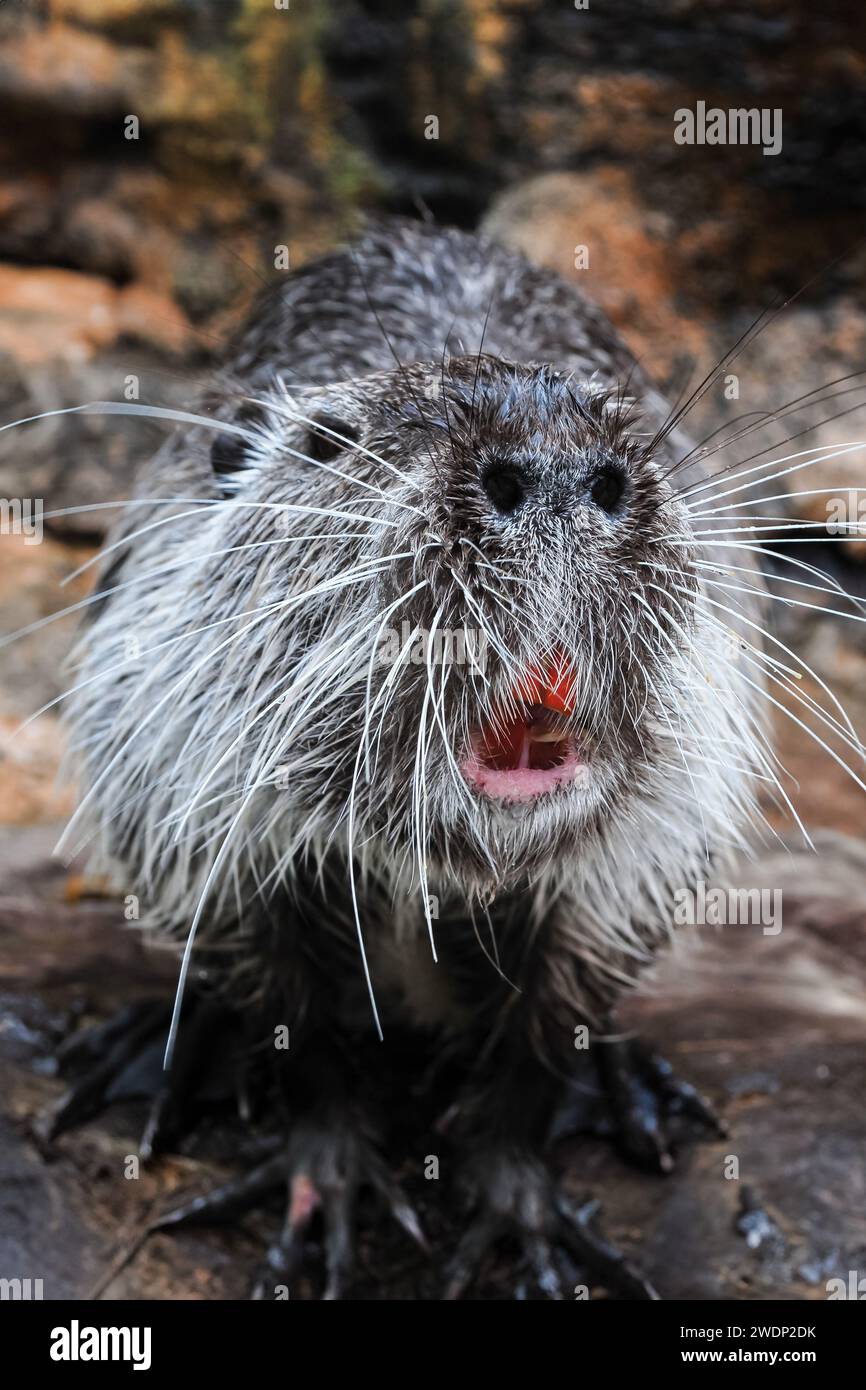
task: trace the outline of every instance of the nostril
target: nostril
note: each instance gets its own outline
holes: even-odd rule
[[[529,482],[522,470],[510,465],[489,467],[483,475],[481,481],[485,491],[496,509],[505,514],[515,511],[524,500],[529,490]]]
[[[623,475],[614,469],[606,468],[597,473],[590,486],[590,496],[593,502],[605,512],[610,515],[615,512],[623,496],[625,485]]]

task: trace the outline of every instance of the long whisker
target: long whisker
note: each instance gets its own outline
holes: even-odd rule
[[[827,683],[796,653],[774,635],[740,609],[736,610],[705,594],[698,593],[697,599],[720,609],[759,633],[764,640],[768,641],[800,665],[805,673],[814,680],[828,696],[838,710],[847,729],[847,734],[838,722],[827,715],[816,702],[811,702],[820,717],[830,720],[839,734],[853,750],[866,759],[866,752],[846,711]],[[766,663],[772,663],[776,669],[781,664],[759,648],[751,647],[752,652]],[[741,587],[742,592],[769,597],[776,596],[763,594],[761,590]],[[792,693],[800,700],[804,699],[801,693],[792,689]],[[681,586],[673,585],[682,592],[689,593]],[[716,585],[716,581],[706,580],[706,582]],[[659,587],[650,583],[651,588]],[[717,585],[724,588],[728,586]]]
[[[801,728],[839,764],[862,790],[866,791],[866,785],[842,758],[814,731],[760,685],[752,681],[741,671],[739,677],[761,694]],[[790,693],[802,703],[806,704],[815,713],[819,713],[818,707],[804,700],[800,693],[787,686]],[[854,746],[857,752],[863,755],[863,747],[859,742],[851,743],[837,727],[835,731],[850,746]],[[702,601],[725,609],[726,605],[721,604],[705,595],[701,595]],[[824,712],[822,722],[835,724]],[[742,622],[742,615],[734,614]],[[687,594],[692,595],[690,590],[682,590]],[[750,659],[746,653],[746,660]],[[770,679],[774,678],[771,672]]]
[[[761,428],[767,423],[782,420],[813,397],[811,404],[820,406],[834,400],[862,392],[866,387],[863,382],[839,391],[828,391],[827,396],[820,396],[818,392],[863,375],[862,371],[846,375],[812,390],[776,409],[767,413],[764,418],[721,440],[710,449],[696,449],[683,456],[663,477],[667,478],[690,462],[696,463],[709,457]],[[721,476],[761,455],[814,431],[863,408],[864,402],[860,401],[845,410],[835,412],[829,417],[819,420],[796,431],[783,440],[769,445],[746,459],[735,462],[720,470],[716,476]],[[678,492],[679,496],[687,496],[695,484],[690,484]]]
[[[248,501],[244,499],[233,499],[229,505],[284,514],[289,513],[293,514],[319,516],[333,519],[354,521],[397,529],[397,523],[383,518],[377,518],[332,508],[320,508],[302,504]],[[196,515],[194,510],[160,518],[108,545],[65,577],[61,584],[69,583],[111,553],[128,545],[132,540],[160,527]],[[212,505],[221,506],[227,504],[221,499],[216,499]],[[180,499],[182,503],[191,499]]]
[[[105,601],[111,595],[140,585],[206,559],[217,558],[230,554],[276,546],[284,546],[299,541],[342,539],[357,537],[363,538],[363,532],[320,532],[302,534],[223,547],[175,560],[168,564],[142,572],[129,579],[90,594],[80,600],[0,638],[0,649],[41,629],[46,626],[88,606]]]
[[[328,581],[323,585],[272,605],[266,605],[263,611],[257,613],[250,622],[208,652],[182,675],[146,714],[139,728],[150,723],[168,702],[175,698],[179,689],[230,645],[238,640],[278,609],[284,611],[302,602],[306,602],[329,588],[338,587],[355,581],[356,577],[353,573],[348,579],[344,575]],[[104,780],[125,752],[125,745],[122,745],[97,776],[68,825],[58,845],[58,851],[62,848],[73,826]],[[152,672],[148,679],[155,679],[158,672]],[[96,676],[105,676],[103,671]]]
[[[737,478],[750,477],[757,472],[763,474],[759,478],[719,492],[713,491],[720,475],[717,475],[706,483],[691,490],[693,497],[708,490],[711,495],[702,502],[687,504],[690,511],[706,502],[714,503],[723,497],[733,495],[807,467],[835,458],[840,457],[864,447],[866,440],[857,440],[830,449],[825,445],[795,452],[749,468],[733,476]],[[768,474],[763,471],[799,459],[807,459],[804,463]],[[809,455],[817,456],[809,459]]]

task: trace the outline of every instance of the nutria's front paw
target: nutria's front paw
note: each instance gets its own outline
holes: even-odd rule
[[[73,1033],[60,1045],[56,1059],[58,1072],[69,1080],[69,1088],[37,1123],[37,1133],[48,1142],[98,1116],[115,1103],[145,1098],[150,1107],[138,1151],[143,1161],[172,1148],[196,1126],[205,1096],[213,1109],[218,1102],[240,1103],[241,1075],[237,1062],[243,1053],[239,1017],[216,1002],[191,993],[183,1028],[178,1036],[172,1068],[165,1072],[163,1062],[171,1012],[170,1002],[161,998],[136,1001],[105,1022]]]
[[[600,1070],[614,1117],[618,1139],[626,1155],[639,1164],[656,1171],[670,1172],[674,1165],[671,1141],[674,1126],[680,1118],[716,1137],[724,1137],[726,1131],[710,1105],[691,1084],[678,1078],[668,1062],[634,1038],[601,1045],[599,1053]]]
[[[615,1248],[590,1228],[598,1206],[591,1202],[576,1207],[560,1190],[546,1166],[529,1152],[494,1146],[475,1155],[463,1179],[471,1218],[449,1268],[445,1297],[452,1300],[465,1296],[472,1287],[480,1283],[495,1252],[507,1249],[517,1260],[513,1282],[515,1299],[563,1299],[573,1297],[575,1287],[582,1284],[601,1285],[616,1297],[630,1299],[656,1299],[655,1291]]]
[[[613,1140],[626,1158],[646,1170],[666,1174],[673,1170],[677,1145],[701,1131],[704,1137],[724,1138],[727,1131],[708,1102],[692,1084],[679,1078],[668,1061],[633,1037],[595,1043],[590,1051],[587,1074],[564,1090],[551,1127],[551,1141],[581,1133],[594,1133]]]
[[[282,1228],[268,1250],[264,1265],[254,1284],[252,1298],[266,1300],[294,1295],[292,1287],[302,1277],[306,1285],[315,1261],[310,1237],[315,1226],[320,1231],[325,1277],[322,1298],[335,1301],[344,1295],[353,1270],[358,1197],[368,1188],[415,1243],[427,1249],[416,1214],[386,1166],[367,1127],[348,1109],[296,1118],[286,1144],[252,1170],[160,1217],[150,1229],[164,1231],[232,1222],[276,1193],[287,1193]]]
[[[254,1286],[253,1296],[264,1300],[321,1287],[324,1299],[342,1298],[353,1271],[358,1197],[369,1191],[419,1246],[425,1242],[415,1213],[381,1157],[375,1121],[334,1068],[327,1048],[321,1057],[315,1048],[292,1066],[309,1084],[297,1094],[290,1089],[291,1074],[284,1075],[291,1115],[286,1130],[241,1140],[239,1158],[247,1161],[241,1173],[213,1190],[195,1195],[146,1225],[128,1256],[150,1235],[189,1227],[232,1224],[250,1210],[283,1198],[285,1217]],[[171,1005],[159,1000],[138,1002],[110,1021],[72,1035],[63,1046],[59,1069],[72,1074],[73,1084],[39,1125],[41,1137],[49,1142],[98,1114],[118,1100],[147,1099],[150,1108],[138,1154],[146,1161],[194,1133],[202,1116],[232,1100],[241,1115],[250,1107],[250,1066],[262,1057],[244,1043],[238,1018],[213,1001],[191,995],[170,1071],[162,1070]]]

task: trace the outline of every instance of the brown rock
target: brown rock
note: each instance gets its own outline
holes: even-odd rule
[[[177,0],[53,0],[52,11],[56,18],[82,25],[106,30],[125,29],[143,22],[151,23],[155,20],[164,18],[178,11]]]
[[[653,377],[662,380],[668,377],[684,350],[695,356],[709,355],[708,330],[705,324],[682,316],[675,309],[679,283],[685,277],[681,258],[669,239],[671,230],[663,214],[650,212],[640,198],[628,172],[608,165],[582,173],[547,174],[520,184],[496,198],[481,227],[495,239],[569,278],[600,303]],[[589,263],[585,270],[575,267],[579,247],[586,247]]]
[[[19,730],[17,721],[0,717],[0,825],[34,825],[54,822],[71,814],[75,805],[75,797],[71,786],[59,789],[57,784],[64,748],[64,741],[56,718],[44,716],[23,730]]]
[[[40,29],[28,28],[6,40],[0,52],[0,99],[27,107],[62,113],[62,118],[102,117],[136,110],[130,104],[132,94],[152,88],[155,74],[153,56],[144,50],[119,49],[105,38],[59,22],[53,22]],[[119,123],[118,138],[123,136]]]
[[[85,361],[124,336],[136,337],[171,353],[182,352],[189,342],[191,330],[181,311],[172,303],[136,285],[122,290],[99,278],[65,270],[0,266],[0,351],[7,351],[24,366],[31,368],[52,360]]]

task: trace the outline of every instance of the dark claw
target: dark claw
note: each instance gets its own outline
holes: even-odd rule
[[[624,1255],[601,1236],[592,1231],[590,1224],[599,1208],[598,1201],[589,1201],[574,1210],[564,1198],[560,1197],[557,1204],[561,1220],[559,1227],[560,1238],[578,1262],[613,1292],[626,1300],[658,1300],[659,1296],[652,1286],[629,1262]]]
[[[179,1034],[170,1071],[160,1070],[160,1079],[139,1146],[140,1155],[144,1161],[172,1146],[185,1128],[185,1118],[212,1053],[212,1045],[225,1017],[224,1011],[209,1002],[202,1002],[192,1010]],[[164,1042],[160,1042],[160,1068]]]
[[[135,1067],[153,1034],[167,1024],[168,1016],[164,1006],[134,1005],[119,1018],[93,1031],[95,1037],[83,1036],[75,1048],[70,1040],[64,1059],[64,1064],[72,1058],[85,1060],[94,1055],[100,1057],[77,1083],[68,1090],[43,1122],[41,1128],[45,1138],[52,1139],[98,1114],[113,1099],[126,1099],[146,1094],[144,1076]],[[101,1045],[108,1048],[107,1052],[93,1052]]]
[[[636,1041],[633,1046],[640,1065],[667,1102],[670,1113],[680,1113],[709,1129],[719,1138],[727,1137],[727,1129],[716,1114],[710,1102],[698,1092],[692,1084],[677,1077],[670,1063],[664,1058]]]
[[[270,1246],[267,1253],[265,1267],[255,1282],[251,1296],[253,1300],[260,1301],[272,1298],[275,1281],[287,1284],[299,1268],[303,1257],[304,1233],[312,1215],[312,1210],[302,1215],[293,1212],[291,1202],[279,1239]]]
[[[340,1300],[345,1284],[351,1271],[354,1259],[351,1201],[348,1193],[344,1189],[328,1202],[325,1212],[325,1259],[327,1278],[323,1299],[327,1301]]]
[[[460,1240],[456,1254],[449,1267],[446,1282],[445,1301],[453,1301],[460,1299],[478,1274],[486,1252],[495,1241],[499,1232],[499,1223],[488,1218],[480,1217],[472,1224]]]
[[[395,1185],[388,1201],[389,1209],[393,1217],[405,1232],[425,1254],[429,1254],[429,1246],[416,1213],[402,1193],[400,1188]]]
[[[556,1261],[553,1249],[546,1240],[540,1238],[531,1242],[528,1251],[528,1257],[539,1289],[549,1300],[564,1301],[564,1296],[562,1276],[556,1265]]]
[[[413,1241],[426,1254],[430,1251],[417,1215],[400,1185],[378,1161],[374,1161],[369,1177],[372,1186],[387,1206],[393,1218]]]
[[[149,1227],[152,1232],[191,1226],[219,1225],[230,1222],[255,1206],[270,1191],[279,1189],[285,1183],[285,1160],[281,1154],[270,1158],[245,1174],[226,1183],[157,1218]]]
[[[691,1084],[677,1079],[669,1063],[632,1038],[602,1043],[598,1053],[598,1066],[615,1120],[615,1132],[626,1155],[639,1164],[658,1172],[669,1173],[674,1165],[666,1130],[666,1120],[679,1116],[692,1120],[719,1137],[724,1137],[725,1131],[708,1103]]]
[[[670,1172],[674,1166],[662,1124],[662,1114],[657,1095],[636,1065],[631,1040],[605,1043],[600,1052],[599,1062],[607,1091],[618,1122],[619,1138],[628,1155],[640,1164],[665,1173]]]

